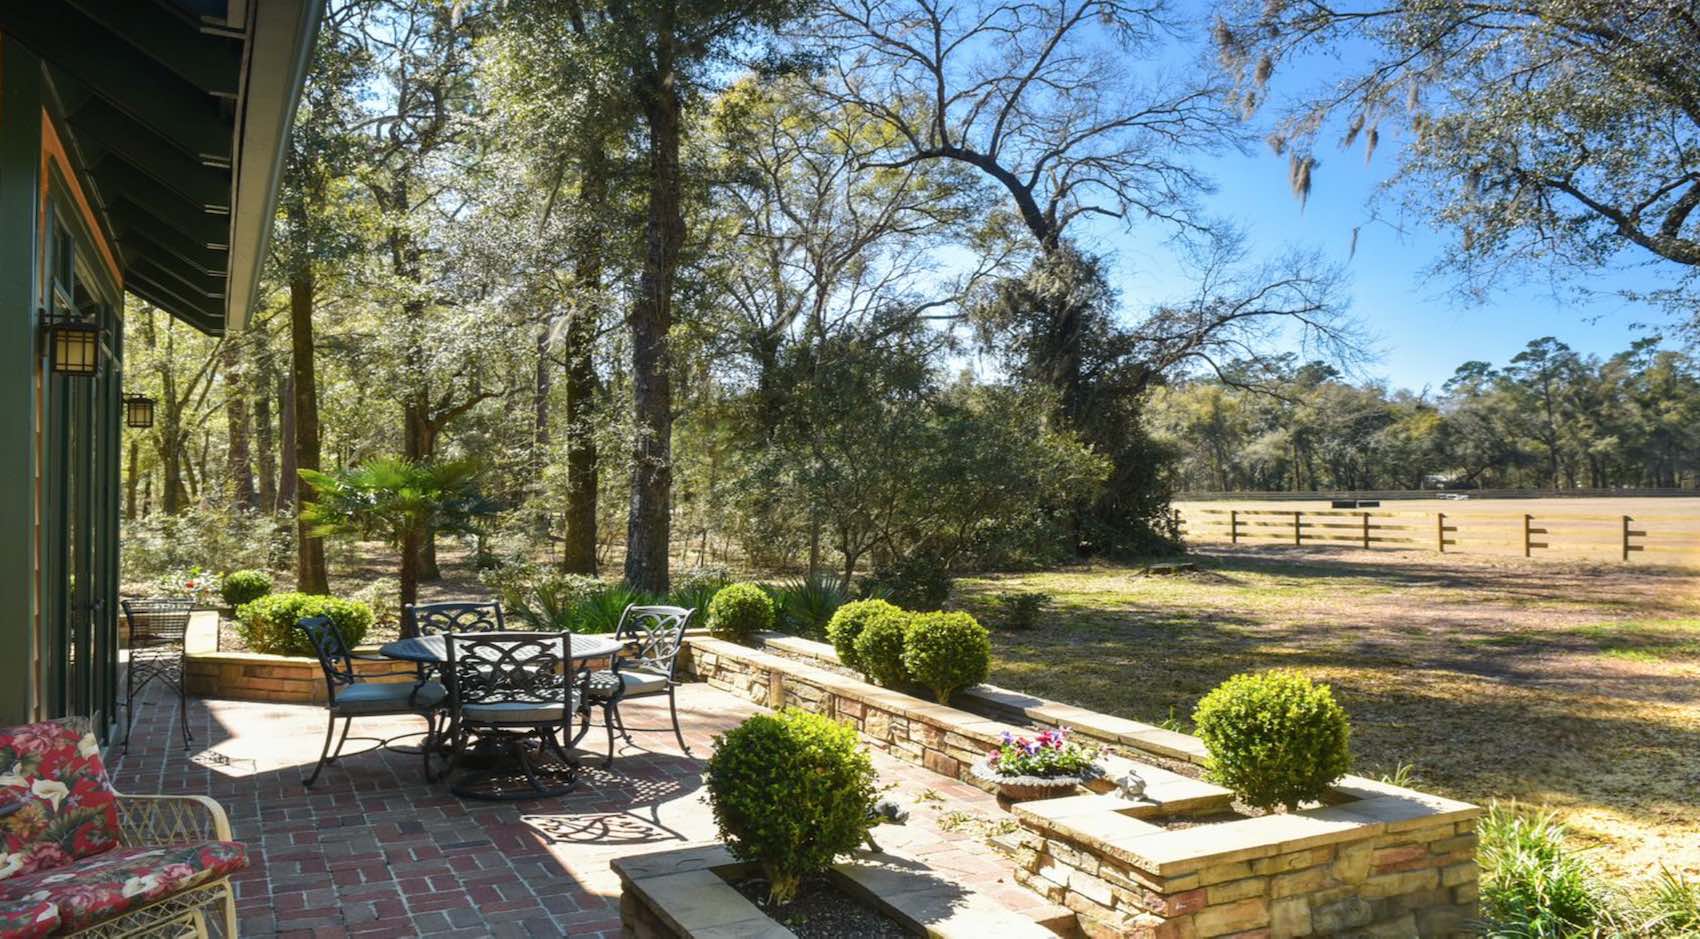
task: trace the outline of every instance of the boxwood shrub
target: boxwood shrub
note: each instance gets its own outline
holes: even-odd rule
[[[1351,767],[1348,718],[1326,685],[1317,685],[1298,671],[1281,669],[1235,675],[1202,698],[1193,715],[1197,734],[1210,753],[1206,772],[1212,781],[1232,789],[1247,804],[1267,810],[1278,805],[1294,810],[1303,802],[1317,800]]]
[[[853,727],[801,709],[785,709],[771,715],[755,715],[716,739],[716,749],[707,766],[706,787],[719,833],[737,859],[760,863],[770,883],[770,900],[779,905],[795,897],[801,878],[823,872],[840,856],[855,850],[866,838],[876,797],[874,771]]]
[[[939,703],[947,703],[952,692],[982,682],[989,671],[991,646],[989,632],[970,615],[961,611],[917,614],[907,630],[902,663],[912,679],[933,691]]]
[[[270,574],[261,570],[248,569],[235,571],[225,575],[221,585],[221,595],[226,605],[234,608],[250,602],[268,594],[272,591],[274,583]]]
[[[305,634],[295,627],[298,620],[319,615],[328,616],[351,647],[361,644],[373,623],[373,612],[365,603],[326,596],[290,592],[263,596],[237,608],[237,630],[251,651],[270,654],[301,656],[314,656],[315,652]]]
[[[849,602],[838,608],[826,625],[826,633],[842,664],[867,676],[870,670],[862,664],[856,650],[856,642],[868,624],[878,618],[891,616],[904,617],[903,611],[895,605],[880,599],[872,599]]]
[[[886,603],[888,608],[866,620],[852,644],[856,667],[871,680],[886,687],[900,687],[909,683],[909,674],[904,664],[904,652],[907,633],[914,614]]]
[[[759,585],[748,582],[731,584],[718,591],[708,605],[708,628],[715,637],[746,643],[758,632],[773,629],[776,619],[776,611],[772,598]]]

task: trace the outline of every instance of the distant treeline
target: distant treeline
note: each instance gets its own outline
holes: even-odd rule
[[[1532,342],[1502,368],[1483,361],[1465,362],[1437,393],[1391,390],[1379,383],[1353,384],[1328,365],[1295,363],[1273,381],[1239,382],[1234,375],[1173,385],[1155,400],[1148,413],[1158,438],[1176,451],[1174,488],[1184,491],[1392,490],[1449,487],[1572,489],[1617,487],[1688,488],[1700,486],[1700,368],[1689,354],[1660,348],[1657,339],[1642,340],[1608,359],[1581,355],[1548,336]]]

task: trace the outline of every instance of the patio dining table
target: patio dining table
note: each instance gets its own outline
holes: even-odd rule
[[[379,654],[389,659],[441,666],[447,664],[447,650],[445,637],[439,634],[403,638],[380,646]],[[626,648],[628,642],[606,635],[569,634],[571,643],[566,655],[572,664],[610,658]],[[469,798],[506,801],[516,797],[510,786],[501,783],[501,774],[495,772],[477,786],[463,783],[450,786],[455,793]],[[439,741],[427,741],[425,745],[447,749],[452,747],[452,729]],[[456,694],[454,679],[444,671],[444,683],[451,697]],[[576,777],[576,765],[570,768]],[[570,743],[577,744],[577,736]]]

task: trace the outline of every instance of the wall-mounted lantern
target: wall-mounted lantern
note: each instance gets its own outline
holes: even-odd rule
[[[143,429],[153,427],[155,403],[154,399],[138,394],[126,394],[122,399],[124,407],[126,427]]]
[[[94,377],[99,371],[101,329],[95,321],[50,316],[45,323],[52,371],[58,374],[76,377]]]

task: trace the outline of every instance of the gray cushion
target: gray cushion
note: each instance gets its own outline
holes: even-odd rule
[[[577,710],[579,699],[576,693],[571,696],[571,704],[540,704],[523,702],[466,704],[461,708],[460,715],[463,720],[478,723],[503,723],[536,724],[559,723],[566,721],[569,713]]]
[[[336,695],[334,709],[339,713],[352,715],[367,714],[404,713],[431,709],[442,703],[448,695],[444,686],[433,680],[420,685],[413,682],[359,682],[339,690]]]
[[[625,695],[630,696],[665,691],[668,686],[669,680],[665,674],[635,667],[628,667],[616,672],[605,670],[593,672],[590,679],[590,692],[593,697],[603,698],[610,697],[619,684],[625,685]]]

